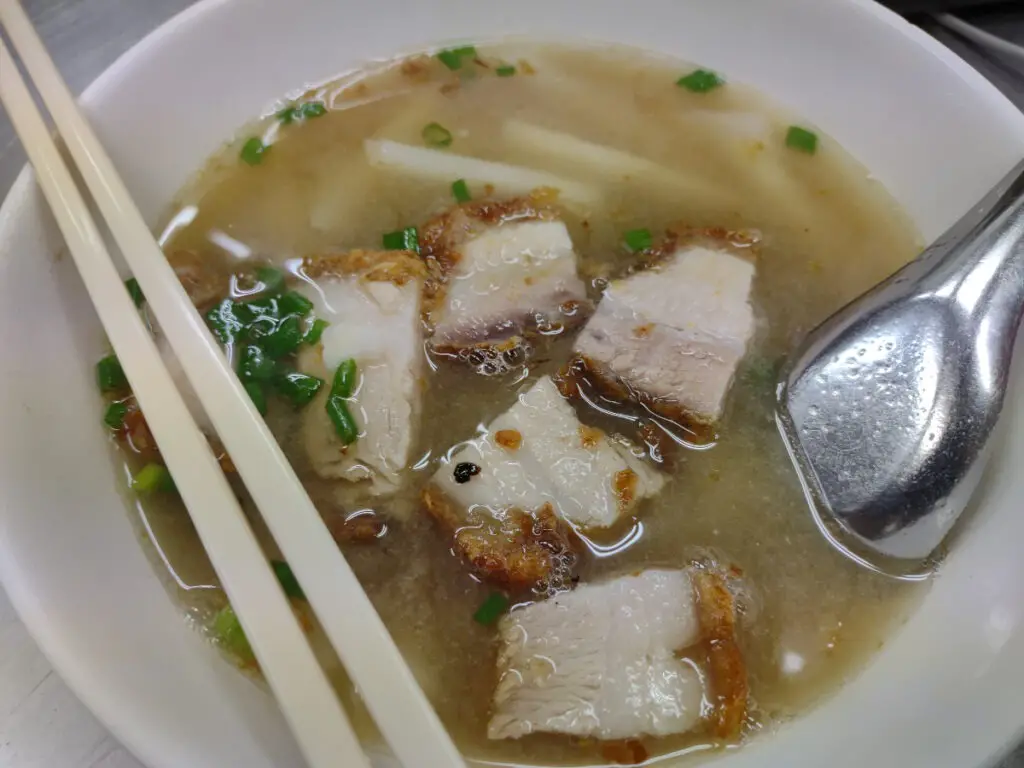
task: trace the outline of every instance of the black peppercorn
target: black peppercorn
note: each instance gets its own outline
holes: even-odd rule
[[[472,476],[479,474],[481,470],[479,466],[470,462],[462,462],[457,464],[454,470],[454,478],[456,482],[460,484],[468,482]]]

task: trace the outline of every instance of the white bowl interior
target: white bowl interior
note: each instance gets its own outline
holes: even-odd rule
[[[155,219],[193,170],[240,125],[284,94],[372,59],[446,40],[518,35],[607,40],[658,50],[707,65],[765,92],[837,138],[888,186],[930,240],[951,223],[1024,154],[1024,118],[976,73],[920,32],[865,0],[776,0],[764,4],[741,0],[652,0],[630,5],[603,0],[521,0],[516,3],[378,1],[374,3],[259,0],[207,0],[165,26],[116,63],[83,97],[88,113],[146,216]],[[235,671],[186,626],[141,551],[115,484],[93,379],[93,363],[103,348],[103,335],[70,259],[56,257],[62,245],[29,174],[24,174],[0,212],[0,305],[8,346],[0,361],[0,577],[23,618],[69,684],[137,755],[154,767],[291,766],[301,762],[270,699]],[[1008,398],[1007,438],[989,473],[982,506],[923,606],[864,674],[816,711],[724,759],[729,765],[856,766],[867,764],[961,768],[981,765],[1011,740],[1024,720],[1024,561],[1015,550],[1024,536],[1020,474],[1011,470],[1024,456],[1024,421],[1018,387]]]

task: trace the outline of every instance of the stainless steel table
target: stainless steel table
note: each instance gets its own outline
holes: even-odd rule
[[[18,620],[4,594],[0,590],[0,768],[143,768],[102,726],[60,681]],[[139,38],[196,0],[22,0],[72,89],[80,91]],[[928,29],[970,61],[1024,109],[1024,64],[1012,65],[963,44],[943,30]],[[0,198],[7,192],[25,159],[6,117],[0,112]],[[1024,9],[1003,14],[987,14],[977,19],[982,26],[1009,39],[1024,42]],[[1024,768],[1023,745],[998,768]]]

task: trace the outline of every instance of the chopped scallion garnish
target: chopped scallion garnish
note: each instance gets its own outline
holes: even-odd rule
[[[261,339],[262,346],[271,357],[278,358],[294,352],[302,342],[303,332],[300,320],[294,315],[289,315],[279,322],[272,331]]]
[[[265,390],[263,384],[256,380],[251,380],[247,381],[243,381],[243,387],[249,396],[260,415],[266,416],[268,407]]]
[[[120,430],[124,425],[124,421],[128,411],[128,406],[122,402],[113,402],[108,405],[104,415],[104,423],[113,430]]]
[[[239,620],[232,607],[228,605],[219,612],[214,619],[212,626],[213,633],[221,646],[245,665],[255,663],[255,656]]]
[[[452,133],[443,126],[436,122],[432,122],[424,127],[422,131],[422,137],[427,145],[433,147],[447,147],[452,144],[453,138]]]
[[[276,301],[274,313],[258,314],[244,327],[244,336],[247,341],[254,344],[262,344],[264,340],[278,327],[278,322],[279,318],[276,312]]]
[[[244,302],[236,302],[237,315],[246,323],[261,318],[278,319],[280,315],[279,297],[274,295],[264,295],[263,297]],[[260,280],[257,284],[261,292],[269,293],[268,283],[272,283],[276,279],[269,274],[265,274],[268,284]]]
[[[636,252],[648,249],[653,243],[653,237],[649,229],[644,228],[627,231],[623,236],[623,240],[627,248],[632,252]]]
[[[344,445],[351,445],[358,437],[358,427],[348,408],[344,398],[337,395],[332,395],[327,399],[326,409],[337,434]]]
[[[125,281],[125,286],[136,307],[140,307],[146,301],[138,282],[135,278],[131,278]]]
[[[418,233],[416,227],[407,227],[405,229],[384,234],[382,238],[382,244],[385,249],[390,250],[407,250],[419,253],[420,248],[418,238]]]
[[[695,93],[705,93],[710,91],[723,85],[725,81],[715,73],[707,70],[698,69],[678,79],[676,84],[689,90]]]
[[[293,314],[303,316],[309,313],[313,308],[313,302],[297,291],[290,291],[283,294],[279,299],[279,305],[281,313],[285,315]]]
[[[127,379],[119,362],[115,355],[111,354],[98,361],[96,368],[99,387],[102,392],[108,392],[126,389],[128,385]]]
[[[246,141],[241,150],[240,155],[241,159],[252,167],[261,163],[265,154],[269,151],[270,147],[266,145],[257,137],[253,137]]]
[[[279,394],[286,398],[296,407],[302,407],[312,401],[324,383],[320,378],[295,371],[289,371],[277,377],[275,381],[275,386]]]
[[[242,351],[238,368],[238,375],[244,381],[267,381],[275,375],[276,367],[274,360],[270,358],[262,348],[256,345],[248,345]]]
[[[307,102],[300,107],[300,112],[303,118],[313,118],[325,115],[327,113],[327,109],[324,103],[320,102]]]
[[[157,491],[174,491],[175,487],[172,476],[167,468],[161,464],[151,463],[144,466],[134,477],[132,481],[132,489],[141,493],[149,493]]]
[[[305,119],[313,118],[321,116],[327,113],[327,109],[324,103],[314,101],[288,107],[278,112],[276,116],[282,124],[287,124]]]
[[[438,53],[437,57],[445,66],[454,71],[462,67],[464,58],[475,58],[477,54],[475,47],[471,45],[456,48],[443,50]]]
[[[265,294],[276,294],[281,292],[284,288],[286,276],[283,271],[275,267],[266,266],[256,269],[256,276],[261,286],[258,291]]]
[[[283,590],[288,597],[305,600],[306,598],[304,593],[290,566],[285,562],[277,560],[272,560],[271,565]]]
[[[798,126],[789,126],[785,141],[787,147],[810,154],[815,154],[817,147],[818,139],[817,135],[813,132]]]
[[[457,202],[462,203],[469,202],[472,198],[467,183],[464,179],[460,179],[452,183],[452,193]]]
[[[457,70],[461,68],[462,64],[461,56],[460,56],[453,50],[442,50],[437,54],[437,58],[447,67],[451,70]]]
[[[315,318],[303,337],[302,344],[313,345],[319,342],[324,330],[328,327],[329,323],[321,318]]]
[[[499,77],[509,77],[515,75],[516,71],[515,66],[511,65],[504,65],[498,66],[495,70],[495,74]]]
[[[252,312],[247,305],[239,304],[227,298],[206,312],[205,319],[222,344],[229,345],[234,343],[252,319]]]
[[[343,398],[347,398],[351,397],[356,388],[358,373],[358,369],[356,361],[352,357],[342,361],[339,365],[335,373],[332,384],[331,392],[332,396],[338,396]]]
[[[487,626],[493,625],[506,611],[510,604],[508,598],[503,594],[499,592],[492,592],[483,602],[473,616],[474,621],[482,625]]]

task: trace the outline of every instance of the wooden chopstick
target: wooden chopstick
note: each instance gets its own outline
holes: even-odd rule
[[[368,762],[332,688],[315,657],[205,437],[197,427],[165,367],[154,342],[129,297],[86,206],[2,40],[0,44],[0,97],[31,161],[88,292],[167,463],[199,533],[266,676],[311,767],[338,766],[339,755],[347,756],[343,764],[368,767]]]
[[[108,156],[80,112],[26,15],[15,0],[0,0],[0,19],[20,55],[99,208],[169,342],[273,536],[303,588],[328,637],[388,743],[400,761],[409,768],[463,766],[462,759],[278,445],[252,403],[161,252]]]

